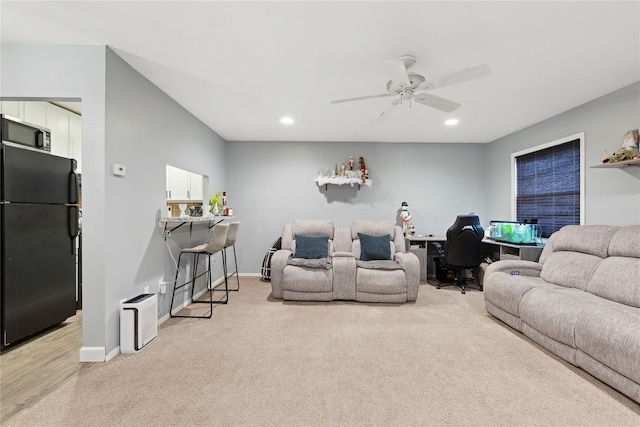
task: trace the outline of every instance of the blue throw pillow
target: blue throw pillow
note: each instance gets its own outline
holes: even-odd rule
[[[297,258],[313,259],[328,258],[328,237],[314,237],[299,235],[295,235],[296,248],[294,257]]]
[[[361,251],[360,260],[366,261],[375,260],[391,260],[390,239],[390,235],[388,234],[381,236],[372,236],[360,233],[358,233],[361,247]]]

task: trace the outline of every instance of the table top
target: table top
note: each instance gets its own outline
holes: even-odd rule
[[[429,235],[420,237],[416,236],[405,236],[405,240],[412,242],[446,242],[446,236],[435,236]],[[545,246],[544,242],[539,243],[535,245],[521,245],[497,241],[485,238],[481,241],[484,243],[517,248],[528,248],[526,247],[536,248],[536,247],[540,248]]]
[[[517,248],[541,248],[545,246],[545,242],[538,243],[534,245],[532,244],[525,244],[523,245],[504,242],[497,241],[487,238],[485,238],[481,241],[484,243],[502,246]]]
[[[425,236],[405,236],[405,239],[410,241],[421,242],[439,242],[446,241],[446,237],[444,236],[438,236],[429,235]]]
[[[235,216],[221,216],[207,215],[205,216],[195,216],[173,217],[168,217],[160,218],[160,223],[175,223],[194,222],[192,223],[200,222],[204,222],[217,221],[227,219],[231,219]]]
[[[194,224],[208,224],[211,228],[211,223],[217,224],[223,221],[234,218],[234,216],[221,216],[208,215],[204,216],[198,217],[193,216],[175,217],[165,217],[159,219],[158,226],[165,229],[165,232],[179,228],[185,224],[189,224],[191,226]]]

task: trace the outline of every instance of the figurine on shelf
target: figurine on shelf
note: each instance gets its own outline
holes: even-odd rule
[[[352,170],[353,170],[353,167],[355,163],[354,157],[352,156],[350,156],[348,163],[349,169]]]
[[[604,165],[604,163],[608,163],[610,161],[610,157],[609,155],[605,150],[602,155],[601,153],[600,160]]]
[[[334,174],[333,172],[333,177],[337,177],[338,175],[338,171],[337,162],[335,165]]]
[[[616,151],[612,153],[611,160],[611,162],[617,162],[636,159],[638,155],[639,154],[631,150],[622,149]]]
[[[344,164],[342,164],[340,170],[340,175],[338,176],[342,177],[345,177],[346,175],[346,165]]]
[[[365,169],[361,171],[361,175],[362,183],[365,183],[369,178],[369,174],[368,169]]]
[[[628,130],[625,134],[625,138],[622,146],[620,147],[626,150],[634,151],[638,152],[638,130]]]
[[[360,170],[362,171],[366,169],[365,162],[364,163],[364,159],[361,155],[361,157],[359,157]]]

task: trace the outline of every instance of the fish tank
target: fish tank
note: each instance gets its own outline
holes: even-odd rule
[[[540,230],[539,224],[508,221],[491,221],[489,229],[489,239],[501,242],[522,245],[537,245]]]

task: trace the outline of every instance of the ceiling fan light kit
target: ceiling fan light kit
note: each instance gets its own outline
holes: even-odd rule
[[[392,77],[386,84],[387,93],[335,100],[330,103],[335,104],[378,98],[391,97],[399,97],[379,115],[377,121],[382,121],[387,119],[392,111],[399,105],[408,101],[410,105],[413,100],[421,104],[450,114],[462,105],[458,103],[426,92],[427,91],[453,85],[488,76],[492,73],[488,65],[480,65],[468,68],[433,79],[427,81],[424,76],[414,73],[408,73],[409,69],[415,65],[415,57],[408,55],[404,55],[395,60],[383,61],[391,65]]]

